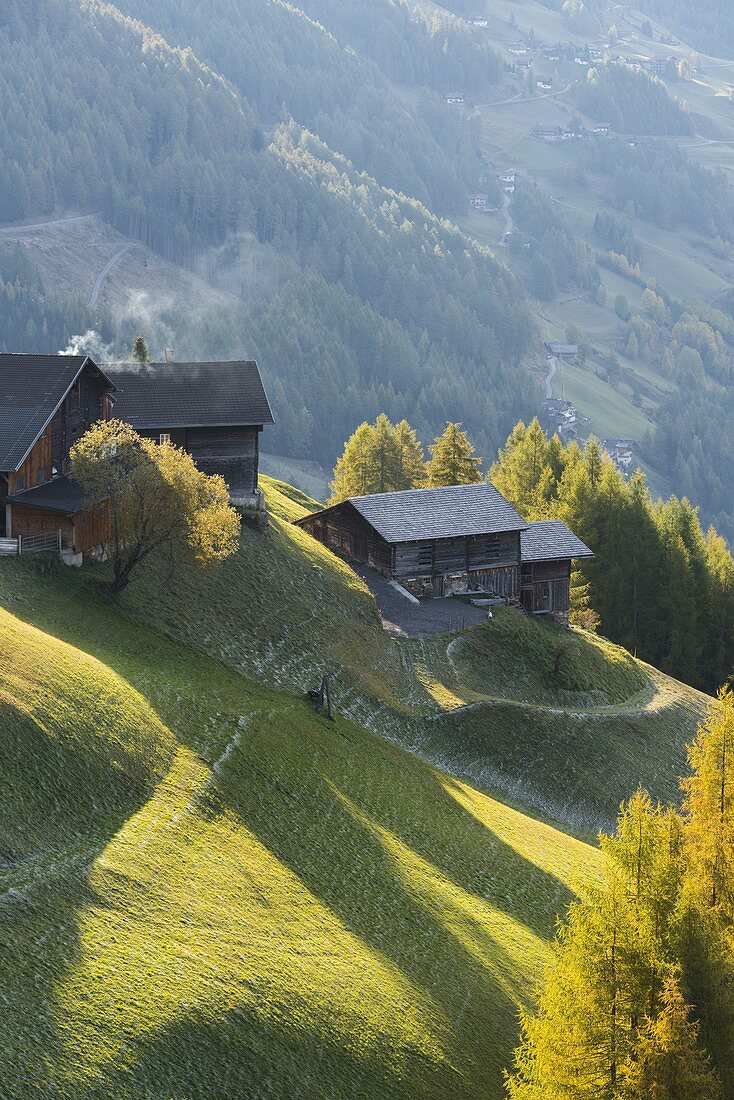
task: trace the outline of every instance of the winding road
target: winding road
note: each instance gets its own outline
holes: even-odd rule
[[[546,399],[549,400],[553,398],[552,387],[552,383],[557,371],[557,359],[553,356],[549,361],[550,365],[550,369],[548,374],[545,379],[545,389]]]
[[[21,224],[0,228],[0,234],[22,233],[23,232],[81,222],[96,219],[100,215],[94,214],[89,214],[65,217],[53,220],[48,220],[30,224]]]

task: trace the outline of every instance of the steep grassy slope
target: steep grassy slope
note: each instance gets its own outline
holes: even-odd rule
[[[553,921],[598,859],[596,850],[441,774],[411,755],[342,719],[328,724],[294,695],[260,687],[210,658],[130,620],[67,571],[41,575],[26,560],[0,562],[0,603],[0,649],[3,674],[3,796],[0,823],[0,938],[3,1002],[13,1010],[0,1013],[0,1092],[14,1100],[37,1094],[60,1100],[279,1097],[435,1097],[500,1100],[501,1073],[516,1037],[516,1016],[548,960]]]
[[[706,699],[695,691],[655,673],[603,639],[507,613],[461,639],[395,640],[382,632],[372,597],[349,567],[290,522],[315,503],[281,483],[264,480],[274,520],[267,536],[246,529],[241,553],[216,573],[182,576],[171,584],[154,568],[142,574],[125,598],[130,611],[213,653],[232,666],[270,682],[303,690],[316,685],[324,672],[331,674],[339,710],[364,726],[420,752],[445,769],[564,822],[593,830],[614,818],[619,801],[640,782],[662,798],[677,798],[677,778],[685,768],[684,749],[705,709]],[[553,674],[559,645],[563,651],[558,675]]]

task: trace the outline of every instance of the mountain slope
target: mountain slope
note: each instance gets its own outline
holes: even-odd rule
[[[399,642],[382,632],[371,596],[348,566],[290,523],[314,503],[287,485],[266,481],[273,522],[268,534],[244,529],[242,550],[228,566],[207,575],[185,571],[172,582],[153,569],[141,576],[122,608],[110,602],[96,584],[103,566],[76,571],[27,557],[0,560],[0,657],[3,667],[1,739],[8,792],[0,803],[0,940],[4,962],[3,994],[15,1008],[0,1019],[2,1093],[19,1100],[31,1089],[60,1100],[269,1097],[501,1099],[503,1070],[516,1040],[518,1009],[527,1005],[548,961],[555,919],[597,865],[598,850],[546,820],[552,812],[592,835],[639,779],[660,795],[676,794],[670,775],[705,703],[704,697],[653,673],[601,639],[563,632],[509,613],[460,637]],[[319,718],[302,694],[325,670],[334,675],[337,722]],[[560,680],[552,673],[559,639],[571,644]],[[520,809],[535,804],[546,821]],[[475,772],[485,792],[463,778]]]
[[[171,584],[156,567],[144,570],[124,596],[128,610],[191,644],[202,646],[232,667],[272,683],[302,691],[316,686],[327,671],[339,709],[353,720],[424,755],[443,769],[590,834],[614,820],[619,801],[640,783],[665,800],[678,798],[678,777],[686,768],[684,749],[706,708],[706,696],[650,669],[603,639],[525,618],[510,610],[459,638],[393,640],[381,630],[372,597],[350,567],[290,522],[316,504],[283,484],[263,479],[273,519],[267,536],[245,529],[241,553],[213,574],[183,574]],[[559,646],[563,650],[560,674],[553,674]]]
[[[548,959],[553,922],[598,857],[593,849],[445,776],[341,718],[330,725],[297,697],[263,688],[200,654],[130,621],[91,593],[2,562],[0,588],[13,613],[0,610],[0,653],[11,675],[3,691],[5,782],[26,792],[35,784],[52,793],[64,829],[50,837],[43,799],[3,802],[0,925],[4,964],[3,993],[15,1006],[1,1021],[3,1096],[25,1098],[28,1088],[61,1098],[198,1096],[207,1097],[500,1097],[501,1075],[516,1036],[516,1017]],[[29,727],[26,750],[7,759],[7,732]],[[120,788],[130,760],[138,766],[138,783]],[[22,620],[33,617],[56,621],[48,634]],[[76,747],[59,759],[58,737]],[[74,648],[55,635],[74,635]]]

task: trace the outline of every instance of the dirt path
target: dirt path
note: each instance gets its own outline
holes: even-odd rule
[[[475,105],[476,109],[482,109],[514,105],[531,102],[534,102],[563,95],[570,91],[573,86],[578,83],[578,79],[574,79],[564,88],[553,92],[549,92],[543,95],[537,95],[523,96],[519,93],[507,100],[480,104]]]
[[[126,253],[136,246],[132,241],[120,248],[106,264],[99,273],[96,279],[88,301],[88,306],[91,307],[97,303],[104,280],[118,260]]]
[[[10,234],[42,229],[93,220],[99,217],[98,213],[65,217],[53,220],[48,220],[30,224],[21,224],[0,228],[0,234]]]
[[[552,389],[552,383],[557,371],[557,359],[553,357],[549,360],[550,364],[550,369],[545,381],[545,389],[546,399],[550,400],[553,396]]]
[[[509,195],[505,194],[502,207],[505,219],[505,224],[498,245],[502,247],[507,247],[508,243],[508,239],[514,228],[514,221],[511,214],[510,209],[511,200]]]

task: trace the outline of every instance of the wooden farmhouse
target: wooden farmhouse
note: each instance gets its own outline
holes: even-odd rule
[[[0,355],[0,488],[5,508],[0,511],[0,551],[17,552],[58,548],[64,560],[78,565],[85,554],[105,544],[107,537],[107,504],[87,507],[81,488],[68,477],[70,448],[94,422],[116,417],[127,421],[144,435],[175,442],[186,449],[205,472],[222,474],[232,487],[234,501],[258,507],[258,434],[273,418],[256,364],[250,362],[234,363],[115,365],[100,367],[88,356],[4,355]]]
[[[404,491],[355,497],[302,518],[296,522],[323,543],[353,561],[369,565],[419,598],[442,597],[476,591],[521,602],[532,613],[563,613],[569,610],[571,560],[594,555],[561,521],[528,524],[490,482],[480,484]]]
[[[257,365],[254,361],[233,362],[109,364],[103,368],[115,387],[113,415],[131,425],[139,434],[153,438],[158,442],[172,442],[189,452],[201,471],[223,475],[228,485],[233,501],[246,507],[258,507],[259,436],[265,424],[273,424],[273,417]]]

